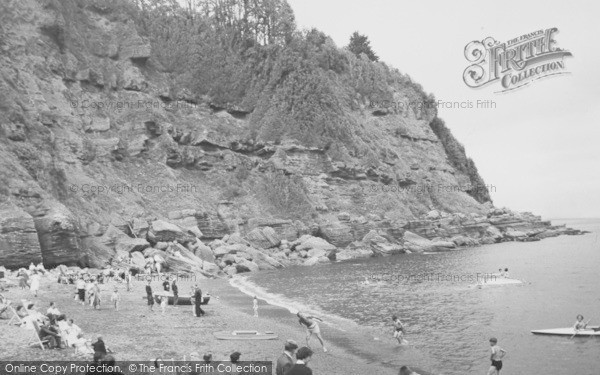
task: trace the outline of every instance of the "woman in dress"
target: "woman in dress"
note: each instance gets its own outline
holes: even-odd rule
[[[28,275],[26,270],[22,268],[19,271],[18,275],[19,277],[19,286],[21,289],[22,290],[29,288],[29,275]]]
[[[322,320],[318,318],[311,316],[305,314],[301,312],[297,312],[297,316],[299,319],[299,324],[305,326],[307,330],[307,334],[306,338],[307,346],[309,346],[309,341],[313,334],[315,335],[321,344],[324,352],[328,352],[324,345],[324,341],[321,335],[320,331],[320,327],[316,321],[322,322]]]
[[[30,278],[30,289],[33,294],[34,292],[35,297],[39,296],[38,295],[38,291],[40,286],[40,277],[37,271],[33,271],[33,273]]]
[[[94,281],[94,284],[92,289],[93,295],[93,304],[92,304],[94,309],[99,309],[100,307],[101,300],[100,293],[100,289],[98,283],[98,281]]]

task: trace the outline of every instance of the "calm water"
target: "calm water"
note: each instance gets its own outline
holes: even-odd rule
[[[321,325],[326,340],[334,340],[370,361],[382,363],[397,367],[406,363],[437,374],[484,374],[489,366],[489,337],[498,336],[500,346],[508,351],[502,374],[563,374],[596,375],[600,372],[600,337],[583,338],[533,336],[529,330],[572,326],[578,312],[591,319],[591,324],[600,324],[600,220],[553,221],[593,232],[582,236],[564,236],[531,243],[507,243],[433,254],[410,254],[386,258],[378,258],[312,267],[296,267],[253,275],[243,286],[246,291],[295,311],[302,308],[320,314],[327,323]],[[499,267],[508,267],[512,277],[524,280],[523,285],[487,286],[481,289],[473,287],[476,278],[497,271]],[[397,314],[406,325],[410,346],[398,347],[391,339],[391,314]],[[366,286],[359,284],[366,277],[378,277],[387,280],[378,284]]]

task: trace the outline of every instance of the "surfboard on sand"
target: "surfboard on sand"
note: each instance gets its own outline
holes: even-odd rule
[[[218,332],[214,332],[213,334],[217,339],[222,340],[271,340],[279,338],[274,332],[242,331],[220,331]]]
[[[534,334],[545,335],[549,335],[572,336],[600,336],[600,326],[589,326],[585,329],[575,331],[573,327],[563,328],[548,329],[538,330],[533,330],[530,332]]]

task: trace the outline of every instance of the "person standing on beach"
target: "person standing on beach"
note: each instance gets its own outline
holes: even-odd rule
[[[101,300],[100,291],[101,293],[100,288],[98,284],[98,281],[94,281],[92,290],[93,292],[93,308],[95,309],[99,309],[100,307]]]
[[[21,270],[20,268],[18,275],[20,276],[19,279],[19,286],[21,289],[22,290],[29,288],[29,276],[26,270],[22,268]]]
[[[148,280],[146,287],[147,300],[148,306],[150,311],[153,311],[154,299],[153,293],[151,285],[151,280]]]
[[[202,301],[202,292],[197,283],[194,287],[194,296],[195,308],[194,313],[195,311],[195,316],[198,317],[205,315],[205,313],[202,309],[201,307]]]
[[[171,289],[173,293],[174,300],[173,301],[173,307],[176,308],[178,303],[178,286],[176,283],[176,278],[174,277],[172,281],[171,288]]]
[[[121,297],[118,291],[118,289],[119,288],[115,287],[113,292],[111,295],[111,300],[113,303],[114,307],[116,311],[119,311],[119,306],[121,299]]]
[[[256,296],[254,296],[253,301],[253,303],[254,317],[258,317],[258,300]]]
[[[131,290],[132,280],[132,271],[130,270],[129,269],[126,275],[126,279],[127,291],[129,292]]]
[[[320,332],[320,328],[316,320],[322,322],[322,319],[307,315],[301,312],[297,312],[297,316],[299,319],[299,324],[304,325],[307,330],[307,334],[306,338],[307,346],[309,346],[309,341],[313,334],[315,335],[321,344],[324,352],[327,352],[323,339]]]
[[[506,355],[506,351],[497,345],[498,340],[494,336],[489,340],[491,348],[491,353],[490,357],[491,361],[491,365],[488,371],[487,375],[499,375],[500,371],[503,367],[502,358]]]
[[[276,375],[284,375],[296,362],[294,358],[295,353],[298,348],[298,346],[296,342],[292,340],[287,340],[284,346],[284,351],[277,360],[276,365]]]
[[[85,304],[85,291],[86,285],[82,275],[77,279],[76,284],[79,302],[83,305]]]
[[[40,285],[40,275],[34,269],[33,273],[30,278],[30,289],[33,294],[34,292],[34,296],[37,297],[38,296],[38,292]]]
[[[307,365],[310,361],[314,352],[310,348],[306,347],[301,347],[296,354],[297,362],[288,370],[290,371],[285,372],[285,375],[312,375],[312,371]]]

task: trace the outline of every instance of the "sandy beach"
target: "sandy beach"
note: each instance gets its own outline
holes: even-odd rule
[[[135,279],[132,290],[127,292],[124,284],[117,284],[114,280],[102,285],[102,307],[97,311],[88,306],[82,306],[74,300],[75,285],[58,284],[54,275],[49,273],[42,278],[42,284],[38,297],[34,298],[30,291],[14,287],[3,293],[9,299],[16,302],[24,298],[35,302],[39,311],[45,312],[50,302],[54,301],[61,312],[72,318],[82,328],[86,338],[95,340],[98,335],[102,335],[107,346],[114,351],[117,361],[134,360],[145,361],[156,358],[182,360],[185,355],[188,360],[193,352],[201,356],[206,353],[212,353],[214,361],[228,360],[231,353],[237,350],[243,354],[240,360],[275,361],[282,351],[285,340],[294,339],[302,347],[305,343],[305,332],[293,315],[286,310],[259,301],[259,318],[253,317],[252,299],[231,286],[226,279],[209,279],[196,281],[204,292],[213,295],[208,305],[203,306],[207,316],[195,318],[190,305],[169,306],[163,316],[156,304],[153,312],[149,312],[145,298],[145,282]],[[375,373],[385,375],[398,373],[397,369],[369,362],[330,342],[325,341],[329,352],[324,353],[314,337],[311,346],[315,352],[310,365],[315,374],[360,374]],[[8,326],[3,319],[3,339],[0,343],[3,360],[83,360],[92,358],[75,355],[74,349],[44,350],[24,347],[32,332],[13,325]],[[217,331],[230,331],[235,330],[274,331],[278,336],[278,340],[245,341],[217,340],[212,334]],[[110,294],[116,284],[122,297],[120,311],[115,311],[110,302]],[[180,296],[186,294],[194,283],[193,281],[179,281]],[[151,283],[155,292],[162,291],[162,280]],[[328,329],[323,329],[324,337],[327,341]],[[280,317],[289,314],[289,321]]]

